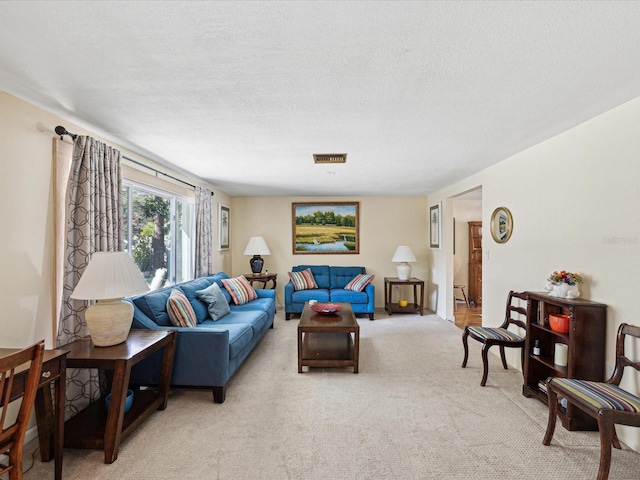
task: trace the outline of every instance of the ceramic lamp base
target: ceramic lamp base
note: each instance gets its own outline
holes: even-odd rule
[[[405,262],[397,264],[397,273],[399,280],[403,280],[404,281],[409,280],[411,276],[411,265]]]
[[[257,274],[261,273],[264,263],[264,259],[263,259],[258,255],[254,255],[250,260],[250,265],[252,272],[252,273]]]
[[[128,302],[121,299],[110,299],[106,300],[101,300],[97,303],[89,306],[85,313],[85,318],[93,344],[100,347],[116,345],[125,341],[131,328],[133,317],[133,306]]]

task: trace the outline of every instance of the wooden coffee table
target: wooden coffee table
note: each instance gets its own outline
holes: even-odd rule
[[[358,373],[359,357],[359,325],[349,303],[337,303],[343,308],[340,312],[328,315],[318,314],[310,309],[308,302],[304,307],[298,326],[298,372],[303,373],[303,366],[314,367],[353,367],[353,373]]]

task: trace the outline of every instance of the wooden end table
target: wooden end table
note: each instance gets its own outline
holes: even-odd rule
[[[298,326],[298,373],[303,373],[303,366],[318,367],[353,367],[353,373],[357,374],[359,365],[359,325],[349,303],[337,303],[343,307],[340,312],[330,315],[318,314],[310,309],[309,304],[305,303]]]
[[[424,309],[424,281],[420,279],[413,277],[407,280],[401,280],[396,277],[384,277],[385,293],[385,308],[388,314],[392,316],[392,313],[415,313],[419,312],[422,317]],[[406,307],[400,307],[398,303],[392,303],[392,291],[394,286],[405,286],[407,285],[413,286],[413,303],[409,303]],[[417,287],[420,287],[420,296],[417,295]]]
[[[272,273],[262,273],[256,274],[250,273],[252,274],[244,274],[245,277],[250,283],[253,287],[253,282],[262,282],[263,286],[262,288],[265,289],[268,282],[272,282],[271,289],[275,289],[277,283],[276,279],[278,274]]]
[[[95,402],[67,421],[64,445],[69,448],[92,449],[105,449],[105,463],[111,464],[117,459],[120,442],[156,410],[164,410],[167,406],[177,335],[175,331],[153,330],[131,330],[126,341],[117,345],[106,347],[95,346],[90,338],[83,338],[70,343],[60,348],[68,350],[67,368],[92,368],[105,370],[112,397],[108,413],[103,398]],[[124,408],[132,366],[154,353],[164,347],[162,359],[160,381],[157,389],[135,390],[132,408],[125,414]],[[105,397],[108,392],[101,392]]]

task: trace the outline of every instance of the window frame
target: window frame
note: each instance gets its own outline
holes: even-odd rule
[[[132,200],[134,188],[137,192],[158,196],[170,200],[170,212],[169,217],[170,225],[171,239],[167,265],[167,284],[172,285],[176,283],[177,268],[176,261],[178,257],[177,247],[178,249],[177,235],[182,231],[177,228],[177,219],[176,215],[178,202],[182,203],[188,207],[191,220],[191,226],[189,234],[190,240],[188,244],[189,252],[189,257],[188,262],[189,270],[188,274],[182,278],[181,282],[194,279],[195,265],[195,198],[190,197],[123,177],[122,182],[122,194],[124,203],[124,195],[127,195],[126,203],[128,206],[126,218],[123,214],[123,219],[127,224],[123,226],[125,233],[126,231],[125,240],[127,246],[126,250],[131,256],[132,236],[132,219],[133,215],[132,206]]]

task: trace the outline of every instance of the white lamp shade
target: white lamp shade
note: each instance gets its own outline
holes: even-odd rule
[[[87,300],[93,300],[116,299],[148,291],[149,288],[140,271],[130,255],[126,252],[95,252],[92,257],[80,280],[71,295],[72,299]]]
[[[392,262],[416,262],[417,260],[410,247],[405,245],[400,245],[402,246],[398,246],[392,258]]]
[[[244,255],[270,255],[270,251],[263,237],[251,237],[244,251]]]

